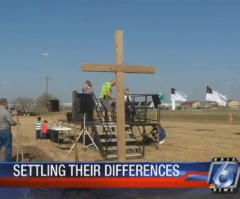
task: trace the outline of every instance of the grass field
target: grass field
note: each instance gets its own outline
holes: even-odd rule
[[[167,134],[166,143],[157,150],[154,146],[150,146],[146,147],[146,156],[142,159],[137,159],[132,161],[208,161],[215,156],[234,156],[240,159],[239,149],[240,137],[240,131],[237,120],[240,120],[240,112],[237,111],[233,112],[233,118],[235,115],[235,125],[229,124],[227,116],[232,112],[214,111],[209,111],[208,116],[208,124],[205,123],[205,113],[201,111],[161,111],[161,123],[166,128]],[[59,146],[55,143],[53,143],[48,140],[35,140],[35,125],[36,117],[20,117],[20,131],[21,143],[23,147],[23,151],[36,157],[35,161],[74,161],[74,151],[69,156],[67,152],[70,146],[69,144],[63,144]],[[98,152],[90,150],[86,152],[82,149],[82,145],[79,143],[79,157],[80,161],[95,161],[102,160],[102,158]],[[14,127],[13,132],[14,154],[16,154],[16,127]],[[66,112],[56,115],[56,119],[65,119]],[[42,116],[43,120],[48,120],[50,124],[53,119],[53,116]],[[148,114],[154,118],[155,114],[153,110]]]
[[[182,122],[186,122],[209,123],[213,123],[230,124],[230,115],[232,115],[233,121],[232,119],[232,124],[240,124],[240,110],[174,110],[176,111],[168,110],[161,110],[161,120],[163,121]],[[156,112],[155,110],[150,110],[148,114],[149,118],[155,118]]]

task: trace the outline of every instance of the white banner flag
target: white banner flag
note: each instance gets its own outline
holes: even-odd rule
[[[207,86],[206,97],[206,101],[209,101],[216,102],[220,105],[225,106],[227,105],[227,100],[226,96],[223,95],[217,91],[212,90],[211,88]]]
[[[180,91],[175,90],[177,89],[171,88],[171,96],[170,97],[171,101],[180,101],[184,102],[188,99],[187,98],[186,94]]]

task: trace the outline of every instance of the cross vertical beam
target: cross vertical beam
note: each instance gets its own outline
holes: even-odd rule
[[[117,119],[117,134],[118,144],[117,142],[118,148],[118,161],[125,161],[126,159],[126,141],[125,136],[126,138],[125,127],[125,115],[124,92],[124,73],[128,73],[151,74],[155,74],[156,72],[156,67],[152,66],[127,65],[124,65],[124,52],[123,45],[124,47],[123,36],[123,31],[121,30],[117,30],[116,33],[115,37],[116,47],[116,64],[100,64],[94,63],[96,64],[84,63],[82,65],[82,71],[95,72],[111,72],[116,74],[116,97],[117,101],[116,105]]]
[[[126,160],[126,144],[125,135],[126,137],[125,128],[125,117],[124,98],[124,72],[117,72],[116,75],[116,83],[117,81],[116,88],[116,98],[117,100],[116,105],[117,119],[116,117],[117,123],[117,134],[118,144],[117,142],[118,148],[118,161],[122,161],[121,162]],[[116,34],[116,65],[124,65],[124,44],[123,31],[117,29]]]

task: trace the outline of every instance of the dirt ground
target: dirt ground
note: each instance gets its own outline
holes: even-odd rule
[[[153,146],[146,146],[145,158],[141,159],[134,159],[128,161],[208,161],[215,156],[230,156],[240,158],[239,150],[240,148],[240,130],[239,125],[221,124],[220,121],[216,124],[212,123],[183,122],[171,120],[171,121],[164,119],[161,122],[166,129],[167,133],[167,138],[165,144],[158,149]],[[36,117],[23,117],[25,116],[19,118],[21,124],[19,130],[21,143],[23,150],[23,152],[35,157],[34,161],[75,161],[74,150],[69,156],[67,153],[70,148],[71,144],[68,143],[59,145],[48,140],[35,140],[35,125]],[[78,146],[79,161],[101,161],[102,158],[98,152],[90,149],[87,152],[83,150],[81,143]],[[16,127],[13,128],[14,146],[14,155],[16,155]],[[42,116],[42,120],[47,119],[51,125],[54,116]],[[58,114],[55,119],[65,119],[65,114]]]
[[[240,132],[239,125],[220,124],[224,122],[216,119],[216,123],[205,123],[196,119],[189,122],[179,121],[180,117],[175,115],[175,119],[170,120],[166,117],[162,119],[162,125],[166,128],[167,134],[167,138],[165,144],[157,150],[154,146],[150,146],[146,147],[146,156],[142,159],[128,160],[131,161],[208,161],[215,156],[230,156],[240,158],[239,150]],[[208,199],[220,198],[225,199],[232,199],[239,198],[239,194],[213,195],[209,189],[171,189],[171,191],[167,189],[91,189],[87,190],[83,189],[71,190],[66,197],[64,194],[66,190],[56,189],[51,190],[41,189],[14,189],[15,196],[14,199],[23,194],[25,199],[28,191],[27,198],[43,198],[47,199],[60,198],[108,199],[112,198],[141,199],[166,199],[164,198],[172,199],[176,198],[183,199],[200,199],[204,197]],[[47,162],[52,161],[74,161],[75,157],[73,151],[69,156],[67,153],[70,147],[69,143],[59,145],[48,140],[35,140],[35,125],[36,117],[20,117],[20,127],[19,131],[22,148],[25,155],[26,161],[43,161]],[[84,151],[80,143],[78,149],[79,157],[79,161],[98,161],[103,159],[97,151]],[[13,130],[14,156],[13,160],[16,160],[16,144],[17,132],[15,126]],[[54,116],[42,116],[42,120],[47,119],[50,125]],[[64,114],[55,116],[58,119],[66,119]],[[7,192],[3,195],[7,195],[12,192],[7,189],[3,190]],[[1,151],[0,158],[3,159],[3,151]],[[184,120],[189,120],[185,118]]]

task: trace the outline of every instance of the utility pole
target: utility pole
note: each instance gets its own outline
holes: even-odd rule
[[[47,76],[45,79],[46,81],[46,90],[45,101],[45,105],[47,108],[49,112],[49,103],[48,99],[49,101],[48,96],[48,82],[50,79],[51,78]]]
[[[48,94],[48,82],[50,79],[51,78],[47,76],[45,79],[46,81],[46,100],[47,102]]]

